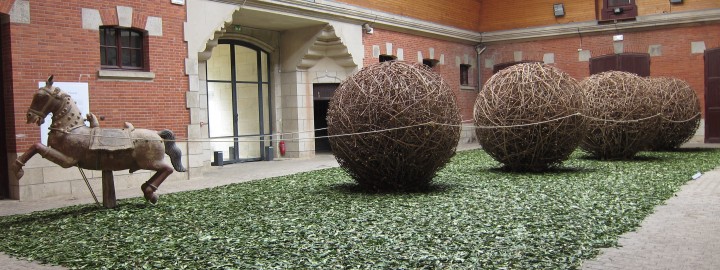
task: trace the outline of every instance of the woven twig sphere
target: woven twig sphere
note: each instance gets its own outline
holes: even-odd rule
[[[328,109],[328,132],[331,136],[343,134],[357,134],[348,136],[329,137],[333,153],[342,168],[351,175],[362,188],[373,191],[413,191],[427,188],[438,170],[444,166],[455,153],[460,134],[460,118],[454,95],[440,75],[421,65],[413,65],[396,61],[388,61],[366,67],[342,82],[335,92]],[[380,133],[372,131],[391,129]],[[437,123],[447,125],[428,124]]]
[[[652,91],[662,103],[661,108],[662,117],[658,132],[662,136],[658,136],[652,141],[650,149],[654,150],[672,150],[678,148],[693,137],[699,126],[700,120],[700,107],[699,100],[696,93],[687,82],[676,78],[662,77],[653,77],[648,78]]]
[[[657,134],[657,129],[660,118],[660,101],[652,94],[648,81],[632,73],[617,71],[609,71],[590,76],[581,82],[582,87],[587,99],[588,132],[579,147],[596,158],[603,159],[631,159],[638,151],[646,150]]]
[[[483,149],[496,160],[504,164],[507,169],[515,171],[542,171],[560,164],[576,149],[585,131],[585,119],[581,116],[584,100],[577,81],[557,68],[539,63],[527,63],[512,66],[502,70],[491,77],[486,83],[476,100],[474,107],[474,115],[477,138]]]

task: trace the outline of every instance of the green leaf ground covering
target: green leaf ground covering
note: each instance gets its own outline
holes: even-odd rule
[[[437,175],[433,191],[408,194],[366,194],[358,191],[353,182],[342,170],[336,168],[198,191],[163,195],[159,205],[151,206],[138,199],[120,200],[118,209],[106,210],[88,205],[0,218],[3,237],[0,243],[0,251],[28,259],[75,268],[102,269],[473,269],[573,269],[598,253],[598,248],[616,245],[618,235],[634,229],[653,208],[674,194],[696,171],[707,171],[720,164],[720,152],[707,150],[670,153],[643,153],[638,160],[609,162],[586,159],[578,152],[560,169],[552,173],[532,174],[509,173],[496,169],[501,166],[480,150],[461,152]]]

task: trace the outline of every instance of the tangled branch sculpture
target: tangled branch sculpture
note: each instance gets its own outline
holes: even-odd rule
[[[476,135],[484,150],[496,160],[504,164],[506,169],[517,171],[543,171],[560,164],[576,149],[585,131],[585,118],[580,115],[584,106],[584,97],[581,92],[577,81],[557,68],[539,63],[526,63],[515,65],[502,70],[491,77],[486,83],[476,100],[474,107],[474,119],[477,127]],[[497,128],[485,128],[493,126]]]
[[[661,109],[662,117],[658,132],[663,135],[655,137],[651,144],[651,149],[656,151],[665,150],[673,150],[678,148],[693,137],[699,126],[701,117],[699,100],[696,93],[687,82],[676,78],[662,77],[647,78],[653,91],[653,92],[662,103]]]
[[[341,167],[352,176],[363,189],[374,191],[413,191],[427,188],[438,170],[444,166],[454,154],[460,135],[460,120],[459,111],[452,91],[439,74],[421,65],[411,65],[403,62],[389,61],[365,67],[344,81],[335,91],[328,110],[328,132],[331,136],[341,134],[356,134],[347,136],[329,137],[332,150]],[[382,132],[372,131],[387,130]]]
[[[588,101],[587,111],[588,119],[588,132],[579,147],[597,159],[630,159],[640,151],[647,150],[650,144],[656,137],[660,118],[660,100],[652,93],[649,83],[643,78],[631,73],[619,71],[609,71],[590,76],[580,83]]]

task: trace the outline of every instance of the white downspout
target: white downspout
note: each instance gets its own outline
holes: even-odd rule
[[[475,45],[475,49],[477,53],[476,57],[477,67],[477,84],[476,89],[478,92],[482,89],[481,84],[482,80],[481,59],[480,57],[483,52],[487,49],[487,47],[481,44]]]

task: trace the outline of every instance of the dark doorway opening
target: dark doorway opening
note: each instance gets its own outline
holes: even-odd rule
[[[329,100],[313,100],[314,108],[315,134],[315,152],[331,152],[331,148],[329,140],[326,136],[328,135],[327,128],[328,127],[327,120],[327,113],[329,105]]]
[[[327,129],[328,125],[327,120],[327,114],[330,101],[335,90],[340,85],[337,83],[319,83],[317,84],[313,84],[313,107],[315,130],[315,149],[316,153],[329,153],[332,149],[329,140],[326,136],[328,135]]]
[[[9,104],[8,96],[9,98],[8,89],[6,86],[5,72],[8,69],[5,67],[9,62],[6,56],[11,54],[5,50],[9,50],[9,16],[5,14],[0,14],[0,104],[2,104],[0,111],[0,199],[10,198],[9,174],[8,163],[8,141],[6,123],[6,110],[13,107]],[[7,113],[11,115],[12,109]]]
[[[705,67],[705,143],[720,143],[720,48],[713,48],[715,49],[706,50],[704,55]]]

